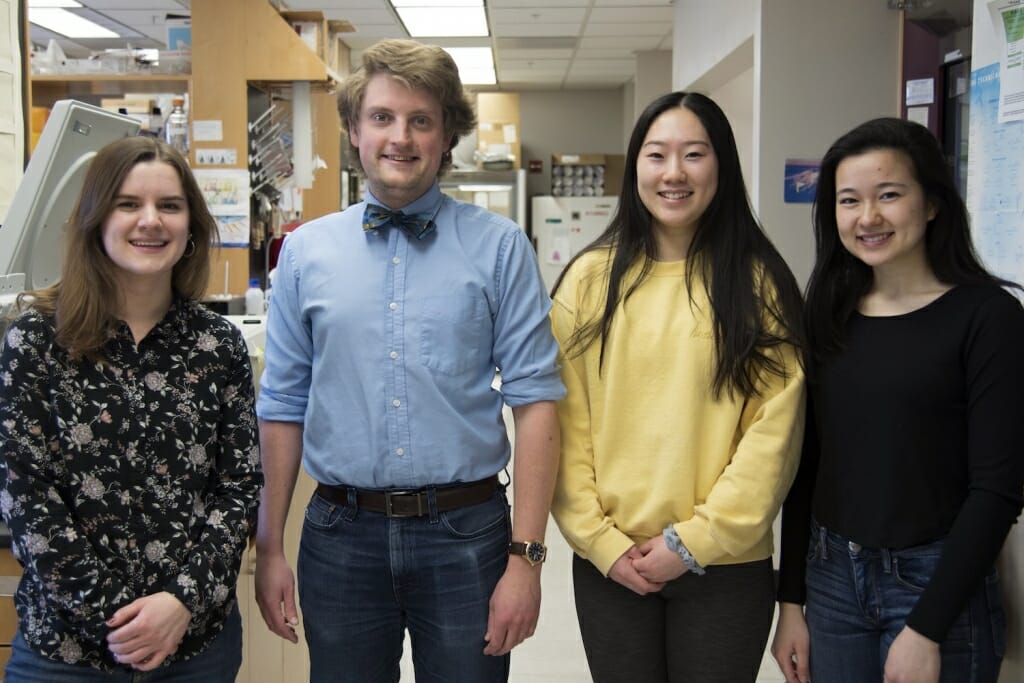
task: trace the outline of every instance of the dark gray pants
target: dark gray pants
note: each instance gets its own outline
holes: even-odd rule
[[[573,556],[574,593],[583,642],[594,683],[742,683],[755,681],[770,631],[774,612],[774,582],[771,560],[708,567],[705,576],[686,574],[669,583],[658,593],[640,596],[600,574],[590,562]]]

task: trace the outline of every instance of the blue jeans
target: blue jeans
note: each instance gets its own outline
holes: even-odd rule
[[[812,522],[812,534],[808,557],[806,615],[810,636],[811,680],[833,683],[864,683],[880,681],[889,649],[934,573],[943,549],[942,541],[900,550],[863,547]],[[1001,602],[998,576],[993,569],[954,622],[941,645],[941,683],[995,683],[1005,650],[1006,624]]]
[[[432,496],[429,515],[413,518],[389,518],[380,513],[357,510],[353,495],[349,505],[339,506],[314,494],[307,508],[298,557],[299,593],[306,639],[310,650],[310,682],[390,683],[398,680],[405,628],[409,630],[417,683],[499,682],[508,680],[510,658],[483,655],[491,595],[507,566],[511,530],[509,507],[503,491],[498,491],[490,501],[439,514]]]
[[[12,639],[11,655],[3,674],[3,683],[234,683],[242,662],[242,625],[237,605],[226,621],[223,629],[202,652],[186,660],[172,663],[148,672],[133,671],[127,667],[120,671],[108,672],[81,665],[73,665],[49,659],[32,650],[24,640],[19,630]]]

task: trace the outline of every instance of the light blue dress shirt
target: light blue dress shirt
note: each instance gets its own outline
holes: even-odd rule
[[[418,487],[479,480],[498,473],[510,460],[510,447],[502,417],[503,402],[513,407],[565,396],[556,361],[557,347],[547,319],[551,304],[542,282],[532,245],[516,223],[478,207],[443,195],[437,185],[402,211],[433,214],[437,229],[420,241],[393,227],[368,232],[361,229],[365,202],[305,224],[287,237],[279,258],[268,320],[266,354],[257,410],[260,419],[304,423],[303,462],[308,473],[320,483],[371,488]],[[493,387],[496,367],[501,371],[500,389]]]

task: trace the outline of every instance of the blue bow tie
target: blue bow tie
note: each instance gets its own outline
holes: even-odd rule
[[[362,226],[365,231],[371,231],[390,225],[400,228],[413,238],[422,239],[435,228],[435,224],[428,214],[405,214],[401,211],[392,211],[381,206],[367,203],[364,213]]]

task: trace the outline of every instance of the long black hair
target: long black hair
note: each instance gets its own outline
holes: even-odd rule
[[[732,129],[724,113],[713,100],[701,94],[679,91],[660,96],[641,113],[633,129],[627,151],[624,176],[618,206],[607,228],[596,240],[574,257],[573,262],[585,253],[599,249],[612,249],[604,311],[601,317],[583,325],[568,342],[567,353],[580,353],[600,339],[602,361],[609,331],[618,304],[628,298],[649,274],[657,254],[651,214],[642,202],[637,185],[637,164],[646,135],[656,119],[667,111],[682,106],[696,115],[703,125],[718,160],[718,188],[710,204],[701,217],[689,248],[685,276],[691,299],[695,279],[706,287],[712,308],[716,361],[711,389],[715,397],[736,391],[745,396],[757,396],[763,372],[785,377],[786,367],[770,350],[782,344],[790,344],[803,353],[802,298],[794,276],[761,227],[751,210]],[[623,277],[638,259],[642,264],[639,276],[623,293]],[[565,270],[553,289],[553,296],[563,279]]]
[[[862,298],[868,294],[873,282],[873,270],[850,253],[840,242],[836,217],[836,173],[838,165],[846,158],[877,150],[893,150],[909,159],[914,178],[921,185],[925,198],[935,210],[935,216],[926,226],[925,243],[928,263],[937,279],[945,284],[964,285],[987,284],[1014,287],[1019,285],[993,276],[981,265],[972,243],[966,206],[955,185],[937,140],[927,127],[897,118],[885,117],[868,121],[847,132],[830,147],[822,161],[813,212],[816,258],[808,286],[806,311],[808,344],[817,359],[841,350],[845,325]]]

